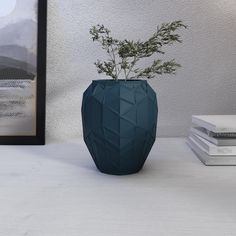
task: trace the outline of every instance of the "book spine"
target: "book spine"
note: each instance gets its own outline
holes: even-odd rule
[[[204,160],[201,161],[203,161],[205,165],[214,166],[225,166],[223,165],[228,166],[235,166],[236,164],[236,160],[230,159],[225,160],[221,159],[214,160],[210,159],[211,160],[208,160],[204,162]]]
[[[187,141],[188,146],[189,146],[200,160],[201,162],[207,166],[236,166],[236,156],[233,157],[229,156],[210,156],[203,152],[200,148],[199,150],[195,149],[200,147],[196,144],[195,144],[194,140],[191,139],[193,138],[189,138]]]
[[[216,133],[209,131],[209,134],[207,134],[211,137],[216,138],[236,138],[236,133]]]
[[[209,147],[209,155],[236,155],[236,148],[232,147]]]
[[[212,131],[215,133],[216,133],[231,134],[236,132],[236,129],[234,128],[215,127]]]
[[[190,135],[191,138],[196,141],[205,152],[209,155],[215,156],[224,155],[230,155],[228,156],[236,155],[236,146],[226,147],[227,146],[221,147],[219,147],[214,144],[208,144],[204,142],[196,135]]]
[[[228,127],[218,127],[210,123],[200,119],[194,116],[192,116],[192,123],[201,127],[207,128],[206,129],[210,132],[212,132],[211,136],[212,134],[213,136],[211,137],[236,137],[236,128]]]

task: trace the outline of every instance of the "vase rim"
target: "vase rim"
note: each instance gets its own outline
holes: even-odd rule
[[[129,80],[121,79],[116,80],[112,79],[99,79],[95,80],[91,80],[94,82],[102,81],[117,82],[121,82],[119,81],[126,82],[139,82],[144,81],[142,82],[147,82],[147,80],[141,79],[134,79],[136,80],[132,79],[127,79]]]

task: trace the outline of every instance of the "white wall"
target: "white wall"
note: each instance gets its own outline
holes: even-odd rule
[[[98,58],[104,54],[98,45],[92,43],[88,31],[91,26],[101,22],[112,30],[114,36],[121,39],[125,38],[132,39],[146,39],[155,29],[157,24],[174,20],[181,19],[191,27],[183,33],[184,43],[169,49],[167,55],[176,59],[183,66],[175,77],[166,76],[149,81],[158,94],[159,108],[159,136],[179,136],[186,135],[189,127],[191,114],[230,114],[236,112],[236,0],[230,0],[98,0],[49,0],[48,21],[48,84],[47,107],[47,134],[48,138],[66,139],[80,136],[82,131],[80,110],[81,106],[82,94],[92,80],[99,78],[93,63]]]

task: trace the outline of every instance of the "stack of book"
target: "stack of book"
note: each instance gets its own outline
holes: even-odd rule
[[[236,115],[208,115],[204,116],[192,116],[192,126],[190,130],[190,134],[187,141],[188,144],[193,151],[198,157],[205,165],[236,165]]]

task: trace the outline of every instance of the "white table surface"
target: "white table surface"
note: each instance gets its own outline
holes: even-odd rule
[[[89,154],[82,140],[77,140],[64,143],[50,144],[44,147],[0,146],[0,236],[7,236],[155,236],[189,236],[193,235],[236,236],[236,167],[206,167],[200,162],[186,145],[184,139],[172,138],[158,139],[147,161],[144,170],[137,174],[123,177],[106,175],[97,171]]]

